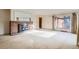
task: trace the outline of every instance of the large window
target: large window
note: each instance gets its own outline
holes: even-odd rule
[[[54,26],[55,30],[66,31],[67,32],[68,31],[69,33],[70,29],[70,16],[65,16],[62,18],[55,18],[54,22]]]

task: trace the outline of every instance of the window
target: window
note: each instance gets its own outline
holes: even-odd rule
[[[55,30],[66,31],[70,31],[70,16],[64,16],[64,18],[56,18],[54,21],[54,26]]]

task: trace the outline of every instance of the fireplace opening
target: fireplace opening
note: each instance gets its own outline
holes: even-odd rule
[[[22,32],[28,30],[29,28],[28,29],[28,24],[24,23],[22,24],[18,24],[18,32]]]

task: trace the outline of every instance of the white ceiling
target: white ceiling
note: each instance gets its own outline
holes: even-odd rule
[[[77,9],[16,9],[16,10],[25,12],[26,13],[27,13],[35,15],[49,15],[58,14],[69,13],[78,12],[79,10]]]

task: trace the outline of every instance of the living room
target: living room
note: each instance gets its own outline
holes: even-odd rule
[[[77,33],[78,29],[78,23],[77,25],[78,13],[79,11],[76,9],[77,10],[73,9],[67,9],[69,10],[61,9],[1,9],[0,12],[0,16],[1,14],[0,19],[0,40],[1,38],[3,43],[0,44],[0,48],[21,48],[19,49],[24,48],[34,48],[32,49],[37,48],[59,48],[57,49],[64,48],[79,48],[76,46],[78,43],[77,37],[78,31]],[[63,43],[66,42],[66,44]],[[55,40],[52,40],[53,39]]]

